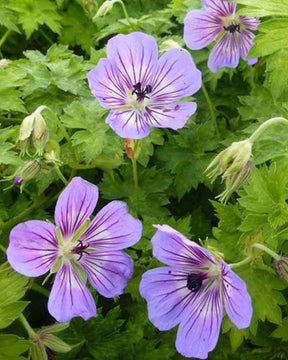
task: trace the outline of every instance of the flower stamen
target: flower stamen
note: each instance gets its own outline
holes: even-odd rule
[[[87,250],[86,252],[85,250],[90,246],[88,245],[84,245],[82,240],[78,240],[78,244],[73,248],[71,252],[74,254],[80,255],[78,256],[80,257],[76,260],[78,261],[82,258],[83,254],[84,253],[88,254]]]
[[[134,85],[133,86],[134,90],[132,91],[132,95],[135,94],[137,95],[137,101],[142,102],[145,98],[149,99],[150,98],[146,95],[152,92],[152,86],[148,84],[145,88],[142,88],[141,86],[141,82],[138,82]]]
[[[193,292],[198,292],[202,286],[202,281],[203,283],[202,276],[199,274],[194,274],[192,273],[188,275],[187,282],[187,288]]]
[[[235,24],[234,23],[230,24],[230,25],[226,27],[227,26],[224,26],[224,30],[228,31],[233,34],[234,33],[237,31],[239,34],[240,30],[240,24]]]

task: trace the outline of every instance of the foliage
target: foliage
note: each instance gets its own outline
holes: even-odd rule
[[[115,34],[141,30],[155,36],[159,45],[171,38],[183,47],[183,19],[191,8],[201,8],[201,0],[124,0],[130,19],[129,23],[118,2],[104,17],[94,17],[103,0],[1,0],[0,5],[0,56],[8,62],[0,64],[0,236],[0,360],[22,360],[28,358],[28,350],[32,345],[18,318],[23,313],[35,330],[54,322],[47,310],[47,294],[51,287],[50,279],[42,286],[43,279],[29,279],[11,270],[4,261],[11,228],[20,222],[30,219],[43,219],[52,220],[55,202],[63,187],[58,170],[68,179],[78,175],[98,185],[102,196],[98,207],[102,208],[109,200],[123,200],[127,202],[130,213],[142,220],[144,229],[142,239],[128,252],[134,261],[134,273],[123,296],[112,299],[97,298],[98,317],[85,322],[78,318],[72,320],[68,328],[59,334],[60,338],[69,344],[73,350],[56,357],[63,360],[74,359],[172,360],[183,359],[176,351],[174,346],[176,331],[159,332],[148,320],[146,304],[139,294],[139,281],[146,270],[160,265],[152,256],[151,238],[155,231],[153,224],[168,224],[194,240],[215,247],[224,254],[227,263],[236,263],[251,255],[252,262],[235,270],[246,283],[252,298],[254,313],[250,329],[238,330],[225,316],[218,346],[208,359],[258,359],[265,360],[285,358],[288,354],[288,327],[287,284],[276,275],[271,258],[255,248],[250,255],[252,244],[257,243],[264,244],[280,254],[288,254],[288,165],[287,161],[288,141],[288,129],[283,125],[276,125],[265,132],[253,149],[253,174],[245,186],[232,196],[228,204],[221,204],[213,198],[223,190],[223,185],[217,180],[212,186],[204,171],[215,155],[234,142],[242,140],[269,118],[279,116],[288,117],[288,73],[286,68],[288,60],[288,3],[283,0],[238,0],[238,13],[262,18],[249,58],[259,57],[258,63],[251,68],[243,60],[237,69],[223,69],[212,75],[207,69],[208,49],[190,52],[200,70],[215,110],[220,136],[216,134],[205,96],[201,90],[195,94],[198,111],[181,130],[153,129],[148,137],[141,141],[140,155],[137,160],[139,188],[135,188],[132,163],[125,153],[125,140],[118,137],[105,122],[108,111],[101,107],[89,91],[86,75],[106,53],[107,40]],[[24,186],[23,193],[11,183],[29,156],[20,157],[18,138],[21,120],[42,105],[49,107],[43,113],[50,135],[44,158],[40,158],[41,172]],[[52,156],[56,156],[56,164],[50,161]]]

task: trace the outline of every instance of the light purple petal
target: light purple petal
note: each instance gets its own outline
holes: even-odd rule
[[[211,72],[217,72],[220,68],[225,67],[236,68],[239,62],[240,53],[239,52],[239,46],[233,34],[228,32],[221,37],[212,50],[209,57],[208,62],[208,66]]]
[[[121,78],[120,72],[115,63],[113,59],[101,59],[96,67],[89,71],[87,76],[90,89],[92,93],[98,100],[101,106],[108,108],[115,108],[124,106],[127,100],[126,92],[123,86],[123,82]]]
[[[258,18],[249,16],[239,16],[240,22],[246,27],[252,30],[257,30],[258,27],[261,21]]]
[[[226,311],[228,315],[231,320],[239,329],[246,328],[250,325],[251,320],[253,312],[251,302],[251,298],[249,294],[245,283],[238,275],[234,273],[224,261],[221,261],[222,269],[222,285],[224,297],[224,303]]]
[[[177,103],[165,105],[154,106],[146,109],[145,117],[148,124],[153,127],[164,128],[170,128],[176,130],[182,128],[188,120],[195,112],[197,108],[196,103],[192,102],[183,102],[181,103]]]
[[[135,111],[131,110],[124,110],[122,111],[116,111],[118,112],[111,111],[106,120],[106,123],[110,125],[110,126],[116,133],[118,135],[123,138],[138,139],[144,138],[144,137],[148,136],[149,132],[149,127],[146,122],[144,117]]]
[[[158,63],[157,70],[150,84],[152,87],[152,92],[148,97],[155,103],[166,103],[178,100],[186,96],[189,96],[200,90],[202,82],[201,73],[196,67],[192,58],[187,51],[178,49],[170,49],[162,55]]]
[[[78,228],[90,217],[96,205],[98,198],[98,187],[84,180],[80,177],[74,177],[58,198],[55,210],[55,221],[63,237],[66,239],[73,235]]]
[[[16,271],[26,276],[33,277],[39,276],[45,274],[51,267],[57,256],[58,250],[58,245],[54,225],[44,221],[32,220],[20,224],[11,229],[9,246],[7,250],[7,257],[10,264]]]
[[[197,10],[191,10],[187,15],[184,20],[184,40],[188,48],[195,50],[201,49],[205,47],[215,40],[218,35],[223,31],[223,24],[221,19],[216,15],[207,11]]]
[[[71,264],[63,264],[57,273],[49,298],[48,305],[48,310],[55,319],[60,322],[65,322],[70,320],[71,318],[79,316],[86,320],[92,317],[96,317],[96,306],[93,297],[88,289],[72,267]]]
[[[236,9],[236,3],[230,3],[226,1],[222,0],[202,0],[202,3],[205,8],[212,12],[213,12],[219,16],[228,17],[234,14],[234,13]]]
[[[246,55],[247,57],[248,53],[253,45],[254,44],[253,40],[255,36],[254,34],[244,29],[241,29],[241,32],[238,33],[238,39],[240,55],[242,58],[242,59],[246,60]]]
[[[247,63],[247,64],[251,66],[256,64],[258,62],[258,58],[255,58],[251,59],[245,59]]]
[[[207,263],[211,265],[211,263],[215,264],[216,262],[208,252],[207,250],[201,247],[194,242],[189,240],[183,235],[169,226],[167,225],[157,225],[157,231],[151,240],[153,247],[153,255],[160,261],[168,265],[179,268],[185,268],[187,269],[192,268],[195,273],[195,266],[207,266]]]
[[[89,246],[102,252],[120,250],[133,245],[140,240],[142,233],[142,225],[140,221],[128,213],[126,203],[119,201],[112,201],[107,205],[97,214],[84,234],[82,235],[81,240],[89,244]]]
[[[133,90],[133,86],[139,82],[140,82],[143,89],[148,83],[148,81],[157,64],[158,52],[157,44],[155,38],[149,35],[139,32],[134,32],[127,35],[120,34],[115,36],[107,42],[107,56],[115,61],[118,67],[128,89]]]
[[[187,281],[188,273],[182,270],[170,267],[162,267],[154,269],[148,271],[143,274],[140,284],[140,294],[148,302],[148,312],[149,320],[161,331],[169,330],[178,324],[183,320],[183,312],[189,304],[195,293],[191,292],[187,287]]]
[[[122,251],[114,251],[100,252],[96,251],[88,254],[84,253],[82,258],[79,262],[86,272],[88,276],[88,280],[97,291],[102,295],[108,298],[110,298],[121,295],[123,293],[128,281],[131,277],[133,272],[133,262],[131,258]]]
[[[185,313],[183,315],[184,320],[180,324],[177,334],[176,345],[177,351],[186,357],[193,357],[201,359],[206,359],[208,356],[208,352],[215,348],[219,335],[222,319],[223,306],[219,286],[216,280],[209,288],[209,280],[196,294],[190,306],[186,307]]]

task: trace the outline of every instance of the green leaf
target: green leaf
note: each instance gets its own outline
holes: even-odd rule
[[[286,317],[282,320],[282,324],[270,335],[273,337],[282,339],[282,341],[288,341],[288,317]]]
[[[17,336],[16,335],[0,334],[0,359],[2,355],[3,356],[15,356],[19,355],[28,350],[31,345],[31,342]]]
[[[17,13],[18,17],[18,23],[21,24],[25,32],[27,38],[29,38],[35,30],[38,30],[39,26],[44,24],[48,26],[52,31],[59,34],[61,28],[60,23],[61,17],[57,11],[57,5],[51,1],[47,0],[43,0],[39,1],[35,0],[10,0],[6,7]]]
[[[29,279],[11,270],[7,264],[2,264],[0,267],[0,288],[6,290],[0,292],[0,328],[4,328],[10,325],[14,320],[18,318],[28,304],[30,302],[24,301],[17,301],[22,297],[23,297],[26,291],[26,287]]]
[[[241,4],[246,5],[239,13],[251,16],[259,16],[257,17],[268,16],[276,15],[283,16],[288,16],[288,6],[287,2],[280,0],[272,0],[274,1],[268,0],[237,0],[237,3]],[[234,2],[233,0],[229,0],[230,2]]]
[[[288,19],[271,19],[259,25],[258,29],[261,33],[255,37],[255,44],[252,48],[249,53],[249,58],[253,58],[257,57],[264,56],[274,53],[277,51],[288,47],[287,41],[288,33]]]
[[[16,24],[17,20],[17,18],[14,12],[7,8],[5,2],[0,2],[0,24],[5,27],[9,30],[13,30],[14,31],[19,32],[19,29]]]
[[[157,156],[161,162],[164,162],[165,168],[175,174],[175,179],[174,183],[176,187],[176,193],[179,199],[183,197],[185,193],[189,192],[192,188],[197,189],[199,183],[205,182],[206,184],[210,184],[204,172],[214,155],[210,152],[216,149],[218,143],[215,137],[213,126],[208,122],[206,123],[197,125],[191,124],[190,128],[179,131],[179,135],[171,136],[168,142],[157,151]]]
[[[14,151],[11,149],[15,148],[15,145],[7,142],[0,142],[0,164],[4,164],[8,165],[8,164],[16,166],[20,166],[23,162],[20,158],[18,154]]]
[[[173,14],[184,2],[184,0],[173,0]]]

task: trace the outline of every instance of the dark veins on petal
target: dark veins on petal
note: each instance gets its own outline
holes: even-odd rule
[[[238,24],[232,24],[227,27],[225,25],[224,28],[225,30],[231,32],[229,33],[234,33],[235,31],[240,32],[240,25]]]
[[[78,261],[82,258],[83,254],[84,253],[88,254],[87,251],[84,251],[90,246],[88,245],[84,245],[82,240],[78,240],[78,242],[77,246],[72,249],[72,253],[80,255],[78,256],[80,257],[76,260]]]
[[[201,275],[199,274],[194,274],[192,273],[188,275],[187,282],[187,288],[193,292],[195,292],[199,291],[202,285],[203,280]]]
[[[146,95],[152,92],[152,86],[148,84],[145,88],[142,88],[141,83],[142,82],[137,82],[133,87],[132,95],[135,94],[137,95],[137,101],[142,101],[146,98],[150,98]]]

